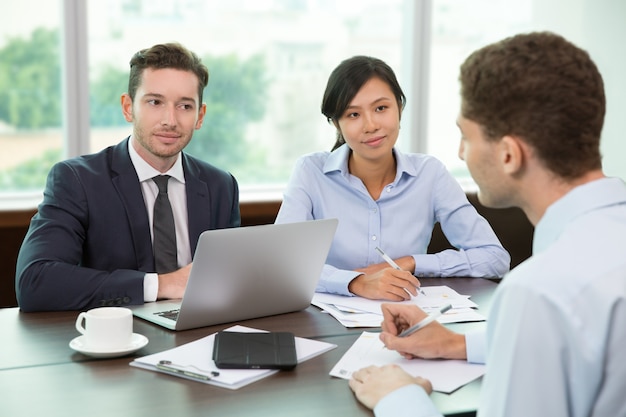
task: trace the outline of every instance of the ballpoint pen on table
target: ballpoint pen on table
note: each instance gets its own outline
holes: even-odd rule
[[[436,320],[447,311],[453,307],[449,304],[432,314],[428,316],[416,324],[406,329],[399,334],[399,337],[406,337],[410,335],[431,323]]]
[[[403,270],[381,249],[378,247],[374,248],[379,252],[383,259],[392,267],[397,270]],[[425,294],[422,289],[418,287],[418,291],[422,294],[425,295]]]

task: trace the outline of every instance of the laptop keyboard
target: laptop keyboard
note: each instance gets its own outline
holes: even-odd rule
[[[177,320],[179,312],[179,309],[175,309],[173,310],[165,311],[154,313],[155,314],[162,317],[175,321]]]

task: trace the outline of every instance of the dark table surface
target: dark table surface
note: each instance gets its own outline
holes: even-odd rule
[[[134,319],[134,332],[147,336],[149,344],[133,354],[120,358],[98,359],[73,351],[68,343],[79,335],[74,326],[78,312],[21,313],[17,308],[0,309],[0,327],[4,333],[0,359],[0,416],[79,416],[121,415],[126,416],[310,416],[364,416],[373,415],[355,399],[345,380],[329,377],[330,370],[364,330],[375,331],[371,328],[364,329],[346,328],[330,316],[311,306],[304,311],[178,332],[167,330],[139,319]],[[294,371],[281,372],[234,391],[128,366],[133,358],[163,351],[217,332],[234,324],[271,331],[289,331],[298,336],[337,344],[337,348],[298,365]],[[483,316],[488,314],[491,298],[497,284],[489,280],[470,278],[431,279],[421,279],[423,285],[448,285],[459,293],[471,295]],[[472,415],[477,406],[481,380],[478,379],[451,394],[433,393],[431,398],[445,415]],[[447,326],[459,332],[485,327],[485,322],[452,324]]]

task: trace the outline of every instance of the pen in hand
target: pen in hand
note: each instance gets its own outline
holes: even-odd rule
[[[394,262],[383,250],[378,247],[374,248],[379,252],[383,259],[392,267],[397,270],[402,270],[397,263]],[[418,287],[418,291],[423,295],[425,295],[425,294],[422,289]]]
[[[432,314],[428,316],[416,324],[406,329],[399,334],[398,337],[406,337],[412,334],[431,323],[436,320],[447,311],[453,307],[449,304]]]

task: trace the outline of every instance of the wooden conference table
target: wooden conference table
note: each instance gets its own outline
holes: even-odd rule
[[[376,329],[349,329],[312,305],[304,311],[238,322],[245,326],[271,331],[291,331],[297,336],[335,343],[337,348],[298,365],[294,371],[281,372],[234,391],[128,366],[133,358],[163,351],[198,339],[233,325],[233,323],[179,332],[170,331],[134,318],[134,331],[149,338],[149,344],[131,355],[120,358],[99,359],[86,356],[71,349],[68,343],[78,335],[74,325],[78,312],[23,313],[17,308],[0,309],[0,328],[2,332],[0,363],[0,416],[110,416],[114,415],[138,417],[235,416],[372,416],[371,411],[362,406],[354,397],[345,380],[329,377],[330,370],[363,331]],[[443,414],[456,416],[474,415],[477,406],[481,381],[476,380],[451,394],[432,393],[432,398]],[[461,293],[471,295],[482,314],[487,315],[493,292],[498,285],[490,280],[471,278],[430,279],[421,279],[423,285],[447,285]],[[460,331],[483,327],[485,322],[448,325],[455,330]]]

